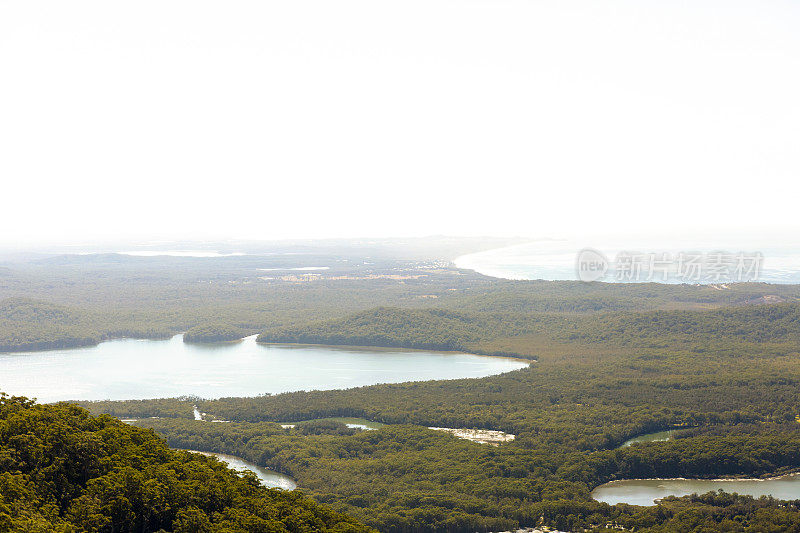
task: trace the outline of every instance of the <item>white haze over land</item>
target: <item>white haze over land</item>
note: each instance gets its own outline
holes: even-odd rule
[[[448,234],[550,236],[690,231],[695,228],[758,231],[796,225],[796,206],[800,185],[800,1],[741,1],[331,0],[254,1],[160,0],[114,1],[0,0],[0,174],[2,197],[0,244],[7,246],[136,238],[261,239]]]

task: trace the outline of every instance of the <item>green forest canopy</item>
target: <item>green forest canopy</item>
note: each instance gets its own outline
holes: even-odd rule
[[[24,398],[0,395],[0,532],[37,531],[137,532],[144,531],[205,532],[357,531],[369,530],[352,519],[321,506],[299,493],[266,489],[251,475],[240,476],[215,459],[192,453],[173,451],[151,431],[129,426],[109,416],[92,417],[81,408],[69,404],[38,405]]]
[[[752,283],[716,287],[496,280],[451,268],[398,260],[361,261],[356,267],[337,267],[314,281],[284,281],[258,270],[274,266],[262,257],[213,261],[132,260],[113,256],[62,259],[5,269],[0,274],[0,349],[7,351],[88,344],[120,336],[161,338],[184,331],[197,332],[196,340],[262,333],[261,340],[432,347],[536,359],[530,368],[480,379],[382,385],[339,391],[313,391],[249,398],[100,402],[87,404],[92,410],[127,417],[166,417],[138,422],[162,433],[171,445],[232,453],[291,474],[314,500],[384,531],[491,531],[545,523],[563,530],[612,524],[649,531],[786,531],[798,526],[797,504],[717,495],[670,500],[651,508],[611,507],[592,500],[589,491],[600,482],[627,476],[687,476],[764,475],[799,469],[797,407],[800,403],[800,346],[797,327],[799,287]],[[428,430],[425,426],[497,429],[517,435],[516,440],[494,449]],[[377,431],[357,432],[329,423],[284,429],[275,423],[333,416],[363,417],[391,424]],[[631,435],[675,427],[683,428],[676,441],[614,449]],[[230,424],[192,421],[193,403],[203,411]],[[36,520],[73,520],[60,509],[56,514],[36,516]],[[211,522],[220,518],[196,505]],[[36,504],[40,515],[49,507]]]
[[[427,342],[449,332],[465,346],[525,354],[538,360],[531,367],[488,378],[381,385],[338,391],[297,392],[270,396],[196,401],[201,410],[233,423],[215,424],[192,421],[189,403],[175,400],[92,403],[90,408],[120,416],[163,416],[168,418],[140,422],[162,433],[171,445],[232,453],[290,474],[315,498],[382,531],[496,531],[545,523],[563,530],[586,527],[601,528],[610,523],[652,531],[685,531],[700,525],[710,531],[738,531],[725,521],[732,517],[761,529],[781,531],[800,519],[797,509],[779,502],[718,498],[671,500],[651,509],[604,505],[591,499],[590,490],[603,482],[624,477],[712,477],[736,475],[762,476],[800,469],[800,342],[797,335],[798,304],[787,303],[767,306],[749,305],[703,311],[655,311],[565,315],[474,312],[461,310],[382,308],[361,312],[347,318],[291,327],[298,341],[355,343],[373,339]],[[333,416],[362,417],[390,424],[380,430],[347,435],[335,430],[312,433],[283,429],[275,423]],[[517,435],[515,441],[491,448],[428,430],[426,426],[496,429]],[[616,448],[634,435],[673,427],[686,428],[675,441]]]

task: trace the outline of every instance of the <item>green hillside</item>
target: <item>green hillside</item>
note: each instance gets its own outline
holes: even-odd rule
[[[108,416],[93,417],[81,408],[68,404],[40,406],[26,399],[1,394],[0,399],[0,532],[148,532],[163,531],[186,532],[235,532],[368,531],[352,519],[328,510],[296,492],[287,493],[262,487],[254,476],[239,476],[215,459],[185,452],[173,451],[151,431],[126,425]]]

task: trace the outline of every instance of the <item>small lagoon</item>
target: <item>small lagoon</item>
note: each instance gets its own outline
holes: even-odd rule
[[[714,480],[692,479],[656,479],[622,480],[613,481],[597,487],[592,493],[592,497],[599,501],[614,505],[620,503],[645,506],[654,505],[657,500],[669,496],[681,497],[695,493],[700,494],[718,490],[756,497],[771,495],[775,498],[785,500],[800,499],[800,475],[793,474],[769,479],[720,479]]]

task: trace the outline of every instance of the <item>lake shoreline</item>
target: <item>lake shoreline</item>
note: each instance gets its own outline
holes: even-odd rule
[[[320,348],[328,348],[348,350],[378,350],[390,352],[412,352],[463,355],[469,355],[511,360],[516,362],[535,363],[538,359],[531,359],[520,356],[504,355],[495,355],[478,351],[444,350],[404,347],[400,346],[370,345],[332,344],[298,343],[284,342],[264,342],[256,341],[256,345],[269,346],[278,346]],[[165,336],[140,337],[136,336],[125,336],[104,338],[98,341],[81,344],[32,349],[27,348],[8,350],[0,350],[0,356],[5,354],[14,355],[31,354],[96,347],[108,342],[127,340],[160,341],[171,340],[186,333],[182,331]],[[181,337],[181,341],[191,345],[202,346],[230,346],[260,335],[257,333],[248,335],[235,339],[220,341],[185,341]]]
[[[760,478],[738,476],[740,477],[710,478],[695,477],[620,479],[610,481],[594,487],[591,491],[591,496],[594,500],[611,505],[623,504],[647,507],[657,505],[666,498],[671,497],[680,498],[695,494],[715,493],[721,491],[727,494],[737,494],[757,499],[765,496],[784,501],[800,500],[800,469],[795,468],[786,473],[778,475],[773,473]]]
[[[721,482],[763,482],[780,480],[800,475],[800,467],[783,474],[766,474],[770,477],[753,478],[755,477],[740,477],[738,474],[736,477],[708,478],[697,476],[690,478],[681,477],[661,478],[629,478],[612,480],[598,485],[595,488],[606,485],[619,484],[626,482],[639,481],[698,481]],[[745,473],[740,476],[746,476]]]
[[[479,378],[527,368],[530,363],[524,360],[461,352],[448,352],[390,347],[358,347],[272,343],[257,343],[253,334],[236,342],[208,344],[185,343],[177,333],[172,338],[154,340],[129,338],[105,341],[96,346],[0,355],[0,372],[4,377],[4,388],[10,394],[34,397],[45,403],[72,401],[136,400],[187,397],[210,399],[226,397],[246,397],[302,391],[343,390],[381,384]]]
[[[394,346],[364,345],[336,344],[293,343],[287,342],[262,342],[256,341],[257,345],[270,346],[285,346],[303,348],[302,347],[354,350],[367,350],[371,351],[375,350],[391,352],[412,352],[463,355],[468,355],[482,357],[491,357],[497,359],[505,359],[516,362],[522,362],[530,364],[538,362],[536,359],[529,359],[522,357],[517,357],[506,355],[495,355],[473,351],[469,352],[458,350],[439,350],[419,348],[410,348]]]
[[[231,469],[238,472],[246,470],[256,475],[260,481],[262,485],[271,489],[290,490],[298,489],[296,480],[286,473],[275,470],[259,465],[239,456],[226,453],[202,450],[179,448],[171,448],[172,450],[193,453],[215,458],[224,463]],[[273,477],[280,481],[270,481]]]

